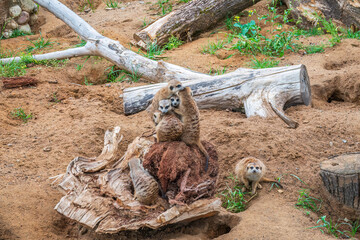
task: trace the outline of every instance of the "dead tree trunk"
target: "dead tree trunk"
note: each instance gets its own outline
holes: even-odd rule
[[[338,156],[326,161],[322,162],[320,167],[321,169],[320,174],[324,184],[328,191],[332,195],[341,203],[352,208],[356,209],[360,209],[360,193],[359,189],[360,171],[360,153],[354,153],[352,154],[347,154]]]
[[[173,35],[183,40],[191,40],[192,36],[193,36],[210,28],[216,26],[217,23],[222,20],[228,15],[237,13],[258,2],[260,0],[194,0],[182,6],[177,10],[172,12],[158,20],[139,32],[134,34],[134,38],[138,46],[145,48],[149,42],[156,43],[161,46],[165,44],[170,36]]]
[[[324,0],[319,0],[315,1],[309,0],[283,0],[287,6],[287,7],[292,9],[291,14],[294,19],[302,19],[301,25],[308,28],[313,26],[317,21],[313,14],[316,13],[325,16],[326,19],[334,19],[339,22],[340,22],[349,27],[352,25],[360,26],[360,6],[359,1],[335,0],[330,1]]]
[[[36,79],[27,77],[17,77],[13,78],[2,78],[3,82],[3,87],[6,88],[14,88],[26,86],[32,85],[36,85],[37,81]]]
[[[238,108],[244,105],[247,117],[254,116],[268,117],[277,115],[291,127],[296,128],[298,124],[285,116],[283,110],[291,106],[302,104],[309,105],[311,100],[310,85],[306,69],[304,65],[294,66],[255,70],[249,69],[239,69],[231,73],[219,76],[206,76],[200,75],[190,81],[185,81],[183,86],[188,86],[192,89],[194,97],[199,108],[216,108],[221,109]],[[158,90],[165,85],[164,83],[124,89],[124,111],[126,115],[133,114],[143,110],[150,104],[153,97]]]

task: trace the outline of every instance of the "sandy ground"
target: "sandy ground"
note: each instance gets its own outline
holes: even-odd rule
[[[81,236],[78,225],[65,219],[53,209],[62,195],[51,183],[50,177],[64,173],[68,163],[76,156],[94,157],[102,151],[104,131],[120,125],[124,136],[121,147],[123,153],[134,138],[153,126],[144,112],[129,116],[123,116],[122,100],[119,96],[124,88],[145,83],[112,83],[109,87],[104,84],[106,77],[104,69],[112,65],[108,62],[95,57],[88,60],[81,71],[75,70],[76,65],[84,63],[85,59],[77,58],[69,61],[63,68],[36,66],[27,71],[27,75],[36,78],[40,83],[35,87],[10,90],[0,89],[0,239],[98,239],[90,232]],[[324,193],[319,173],[319,163],[331,156],[349,152],[360,152],[360,78],[358,73],[360,60],[360,41],[348,39],[321,54],[303,55],[297,53],[287,54],[279,65],[305,64],[310,78],[313,102],[311,106],[290,107],[285,113],[301,125],[296,129],[290,129],[279,119],[246,118],[244,114],[238,112],[211,110],[201,110],[201,125],[202,137],[216,146],[220,163],[219,191],[223,189],[238,160],[249,155],[263,159],[268,168],[268,177],[275,177],[283,174],[282,182],[285,188],[283,194],[273,190],[269,192],[270,185],[266,184],[245,212],[235,214],[241,219],[217,239],[322,239],[333,238],[311,228],[322,214],[331,215],[336,219],[342,217],[355,218],[328,201],[324,201],[321,214],[308,216],[294,206],[301,188],[309,188],[313,196],[324,199],[328,195]],[[141,27],[144,18],[156,18],[155,11],[150,9],[151,4],[134,1],[123,4],[126,10],[105,11],[102,3],[94,13],[78,13],[100,33],[117,40],[128,48],[133,33]],[[249,58],[237,55],[225,60],[220,55],[204,55],[200,53],[201,46],[223,36],[224,26],[219,25],[215,34],[205,33],[199,38],[165,54],[166,61],[206,73],[212,68],[221,69],[226,65],[230,71],[243,66]],[[40,27],[42,34],[59,43],[47,51],[67,48],[79,42],[78,36],[47,11],[41,11],[41,19],[46,23]],[[201,222],[193,222],[188,227],[160,233],[161,239],[206,239],[217,236],[203,233]],[[24,36],[16,39],[1,40],[1,48],[23,51],[28,43]],[[25,123],[12,117],[10,112],[21,106],[26,112],[33,114],[34,118]],[[95,85],[90,86],[78,85],[84,83],[84,75]],[[267,8],[262,2],[254,7],[260,12]],[[289,174],[295,174],[309,185],[304,185]],[[152,238],[134,233],[131,238]],[[310,42],[319,42],[322,38],[309,38]],[[45,147],[50,147],[52,151],[44,152]],[[55,95],[59,102],[52,102]],[[37,39],[39,35],[34,35],[30,39]],[[57,84],[48,83],[57,79]]]

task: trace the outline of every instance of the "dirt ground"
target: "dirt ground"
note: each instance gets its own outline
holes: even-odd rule
[[[258,117],[246,118],[244,114],[237,112],[213,110],[201,110],[201,136],[216,146],[219,157],[219,192],[223,189],[238,160],[247,156],[254,156],[263,159],[268,169],[268,178],[283,175],[284,192],[268,191],[271,185],[267,184],[250,203],[246,211],[236,214],[240,220],[220,235],[207,235],[201,230],[205,225],[198,221],[172,231],[164,230],[161,239],[207,239],[213,237],[220,239],[332,239],[329,235],[322,234],[318,229],[310,229],[322,214],[331,215],[335,220],[346,217],[352,219],[356,218],[355,214],[338,207],[333,201],[327,201],[319,174],[319,164],[330,156],[360,151],[360,78],[359,73],[360,57],[360,41],[347,39],[333,48],[328,48],[321,54],[304,55],[297,53],[286,54],[279,66],[304,64],[307,68],[310,79],[312,94],[312,105],[291,107],[285,113],[300,124],[297,129],[290,129],[279,118],[265,119]],[[99,58],[90,58],[79,72],[75,66],[84,62],[85,58],[74,58],[61,68],[38,66],[28,69],[26,75],[37,79],[40,83],[35,87],[7,90],[0,88],[0,239],[99,239],[90,232],[82,235],[78,225],[67,220],[55,211],[54,207],[62,196],[49,178],[64,173],[69,162],[77,156],[93,157],[99,155],[102,149],[105,130],[120,125],[124,138],[121,147],[123,153],[135,137],[152,128],[152,123],[144,112],[129,116],[123,114],[122,100],[119,96],[124,88],[143,84],[147,82],[132,83],[128,82],[105,84],[106,75],[103,70],[113,64]],[[76,4],[70,7],[98,31],[128,47],[133,33],[142,27],[144,18],[148,20],[157,18],[156,12],[150,9],[152,5],[142,1],[127,1],[122,5],[126,8],[106,12],[104,2],[94,12],[78,13]],[[204,55],[200,52],[201,46],[222,36],[225,29],[224,25],[220,25],[198,38],[164,54],[166,61],[201,72],[208,73],[210,68],[221,69],[225,66],[231,71],[244,66],[249,59],[238,54],[226,60],[218,55]],[[67,48],[80,42],[76,34],[50,13],[41,8],[40,19],[45,23],[40,28],[42,35],[58,43],[50,51]],[[318,215],[312,213],[308,216],[295,206],[301,188],[310,188],[312,196],[324,199],[322,212]],[[23,51],[29,43],[24,36],[15,39],[1,40],[1,48]],[[35,117],[26,123],[12,117],[10,112],[20,107]],[[253,7],[259,12],[266,10],[266,2],[262,1]],[[160,239],[135,233],[131,235],[134,239],[149,238]],[[322,37],[311,37],[307,41],[315,43],[321,41]],[[83,84],[85,75],[93,85],[87,86]],[[309,185],[304,185],[290,174],[297,176]],[[38,39],[38,33],[29,39]],[[43,150],[51,147],[50,151]]]

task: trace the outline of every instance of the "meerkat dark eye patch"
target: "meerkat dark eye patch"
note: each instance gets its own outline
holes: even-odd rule
[[[255,167],[251,166],[250,169],[253,169]]]
[[[181,87],[181,86],[180,84],[175,87],[179,88]]]
[[[172,103],[175,99],[171,98]]]
[[[259,168],[260,167],[256,167],[257,171]]]
[[[169,107],[170,106],[166,106],[165,109],[168,109]]]
[[[170,90],[173,90],[174,87],[172,86],[170,86]]]
[[[164,107],[160,106],[161,109],[164,109],[162,108]]]

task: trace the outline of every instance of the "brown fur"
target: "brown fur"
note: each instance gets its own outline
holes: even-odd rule
[[[156,125],[156,129],[155,127],[156,132],[157,142],[175,141],[180,140],[181,136],[183,132],[183,124],[180,120],[180,119],[175,116],[174,113],[170,112],[163,114],[162,115],[160,111],[156,111],[154,114],[154,121]]]
[[[154,203],[158,198],[159,186],[156,180],[144,169],[142,164],[139,158],[134,158],[129,161],[130,175],[133,183],[134,189],[134,199],[139,201],[141,203],[146,205],[150,205]]]
[[[179,90],[178,95],[180,99],[180,103],[178,107],[173,109],[175,113],[179,115],[184,125],[183,132],[181,139],[184,142],[189,145],[197,145],[200,150],[205,156],[206,158],[205,171],[207,171],[209,158],[209,155],[200,141],[200,132],[199,115],[199,111],[197,106],[192,96],[191,88],[187,87],[180,91]]]
[[[154,112],[158,110],[159,106],[159,101],[164,99],[168,99],[172,97],[171,96],[175,94],[180,90],[182,89],[182,84],[180,81],[176,80],[172,80],[168,82],[167,86],[164,87],[159,90],[155,95],[152,101],[152,103],[147,109],[151,117],[153,117]],[[180,84],[180,88],[179,86]]]
[[[261,189],[262,187],[260,184],[261,180],[263,182],[273,182],[277,183],[281,188],[283,186],[278,182],[277,181],[266,178],[264,176],[266,172],[266,167],[262,161],[256,158],[252,157],[246,157],[239,161],[236,165],[235,170],[235,174],[239,180],[240,182],[244,184],[244,188],[242,189],[243,193],[247,189],[251,189],[249,184],[251,181],[252,185],[252,194],[255,194],[257,188]]]

